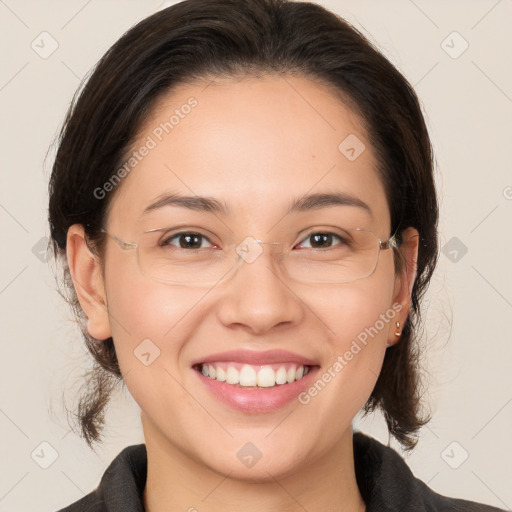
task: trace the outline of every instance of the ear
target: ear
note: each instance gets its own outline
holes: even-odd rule
[[[87,317],[87,331],[89,335],[98,340],[103,340],[111,337],[111,332],[108,314],[105,289],[101,266],[97,256],[93,255],[86,243],[84,229],[81,224],[74,224],[68,229],[66,250],[69,269],[80,304]]]
[[[410,227],[402,232],[402,243],[399,249],[402,259],[402,270],[396,274],[394,291],[393,308],[397,313],[392,322],[388,335],[387,346],[395,345],[399,340],[400,336],[396,334],[401,332],[409,314],[412,290],[417,274],[417,262],[419,239],[419,232],[414,228]],[[396,326],[396,322],[399,322],[399,327]]]

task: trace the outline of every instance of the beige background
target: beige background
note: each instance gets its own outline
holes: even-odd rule
[[[512,7],[511,0],[455,0],[335,1],[319,2],[361,27],[416,87],[426,112],[438,163],[438,182],[442,203],[441,237],[444,249],[426,301],[425,362],[433,420],[423,431],[419,446],[407,459],[416,476],[440,493],[489,503],[509,510],[512,505],[511,471],[512,449],[512,389],[510,376],[512,348],[512,300],[511,241],[512,179],[511,171],[512,97],[511,41]],[[24,1],[0,0],[0,38],[4,49],[0,74],[0,101],[2,111],[0,217],[2,231],[0,289],[2,337],[0,418],[1,438],[0,511],[55,511],[93,490],[107,465],[123,447],[143,441],[137,406],[126,391],[118,394],[109,412],[106,442],[96,455],[70,430],[60,404],[63,391],[72,399],[80,384],[79,375],[88,362],[69,309],[56,292],[52,271],[39,251],[48,235],[46,190],[52,154],[44,165],[45,153],[56,134],[76,87],[102,54],[127,28],[164,5],[159,1],[121,0]],[[386,443],[387,439],[381,417],[356,424]],[[48,52],[54,39],[59,47],[45,59],[31,48],[43,38]]]

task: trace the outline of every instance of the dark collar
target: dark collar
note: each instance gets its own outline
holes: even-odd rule
[[[355,432],[353,436],[356,479],[362,496],[366,504],[366,512],[423,512],[454,511],[467,512],[475,511],[486,512],[499,511],[499,509],[467,501],[444,497],[434,492],[414,476],[401,456],[391,448],[360,432]],[[97,489],[74,504],[61,510],[61,512],[144,512],[142,496],[146,481],[147,469],[147,456],[145,443],[127,447],[115,458],[105,472]]]

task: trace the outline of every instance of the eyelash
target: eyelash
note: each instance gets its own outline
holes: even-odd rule
[[[191,231],[185,231],[177,233],[165,238],[159,245],[163,247],[168,246],[178,247],[169,242],[174,239],[179,239],[179,237],[187,235],[192,235],[200,237],[204,240],[206,240],[215,247],[217,247],[216,244],[212,244],[208,237],[200,233]],[[304,238],[299,243],[294,246],[301,245],[307,240],[316,235],[324,235],[331,236],[339,240],[343,244],[348,244],[347,240],[345,240],[342,236],[332,232],[326,231],[312,231]],[[197,250],[201,249],[201,247],[199,249],[191,248],[189,250]],[[315,249],[312,246],[311,249]]]
[[[167,246],[172,245],[170,241],[186,235],[191,235],[200,237],[205,240],[207,240],[210,244],[214,245],[209,239],[209,238],[202,234],[197,232],[189,231],[183,231],[185,232],[180,232],[167,237],[159,244],[164,247]],[[173,246],[177,248],[179,247]],[[199,249],[194,249],[197,250]]]

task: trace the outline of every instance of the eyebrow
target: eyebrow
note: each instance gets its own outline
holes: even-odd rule
[[[345,193],[317,193],[305,195],[294,200],[290,205],[286,214],[295,213],[335,206],[349,206],[362,208],[366,210],[371,214],[371,209],[364,201],[352,195]],[[217,213],[227,215],[230,211],[228,206],[223,202],[211,197],[191,196],[185,196],[175,193],[162,195],[154,202],[147,206],[144,210],[143,215],[154,210],[167,206],[176,206],[192,210],[210,213]]]
[[[143,215],[151,211],[167,206],[176,206],[192,210],[206,212],[227,214],[229,213],[229,209],[226,204],[211,197],[191,196],[183,196],[175,193],[162,195],[154,202],[147,206],[144,210]]]
[[[371,216],[371,208],[362,200],[352,195],[345,193],[317,193],[315,194],[305,195],[293,201],[289,208],[287,213],[301,212],[315,209],[319,209],[334,206],[351,206],[366,209]]]

